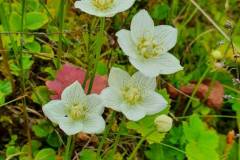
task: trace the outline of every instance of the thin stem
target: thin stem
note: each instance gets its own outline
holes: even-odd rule
[[[23,100],[23,110],[25,125],[26,130],[28,139],[28,146],[29,144],[28,150],[29,148],[28,153],[29,159],[32,160],[32,148],[31,139],[31,135],[29,127],[29,123],[28,118],[29,118],[27,110],[26,98],[25,97],[21,100]],[[20,34],[21,38],[21,42],[19,62],[20,66],[21,74],[21,82],[22,94],[25,95],[25,73],[23,67],[23,62],[22,58],[23,54],[22,52],[23,48],[24,40],[23,34]],[[26,0],[22,0],[22,6],[21,23],[21,32],[25,31],[24,30],[24,24],[25,14]]]
[[[116,113],[114,110],[111,115],[109,116],[111,116],[109,122],[109,123],[104,131],[103,136],[104,137],[102,137],[97,150],[97,157],[100,158],[101,151],[106,139],[113,124],[116,114]]]
[[[186,154],[184,151],[179,149],[175,147],[164,143],[159,143],[164,146],[172,149],[181,153]]]
[[[148,136],[149,136],[156,131],[154,130],[156,129],[152,130],[140,139],[140,140],[134,149],[133,152],[132,152],[127,160],[133,160],[138,150],[141,146],[142,144]]]
[[[218,118],[224,118],[235,119],[240,118],[240,116],[236,116],[222,115],[199,115],[199,117],[205,117]],[[180,117],[176,117],[174,118],[181,119],[186,119],[192,117],[190,116],[182,116]]]
[[[61,58],[63,54],[63,42],[62,44],[63,36],[63,32],[64,16],[64,10],[65,0],[61,0],[60,3],[58,19],[59,17],[59,34],[58,47],[57,58],[58,56],[57,63],[57,68],[60,68],[61,64]]]
[[[68,136],[67,140],[67,144],[65,153],[64,160],[71,160],[71,154],[72,156],[71,149],[72,145],[73,141],[72,143],[73,137],[74,136]]]
[[[210,16],[198,5],[199,4],[194,1],[196,0],[190,0],[193,5],[208,19],[211,24],[212,22],[212,24],[225,38],[226,39],[229,41],[230,41],[230,37],[222,30]]]
[[[117,146],[119,142],[121,134],[120,135],[123,126],[126,120],[126,119],[124,116],[122,120],[121,121],[121,122],[119,126],[119,130],[116,137],[113,147],[113,153],[114,155],[117,149]]]
[[[103,41],[104,34],[105,20],[105,18],[101,18],[100,21],[100,33],[98,34],[95,44],[97,45],[93,48],[97,48],[94,51],[96,55],[94,63],[94,65],[90,80],[89,87],[88,85],[88,90],[87,92],[88,94],[91,93],[92,88],[95,77],[96,71],[100,56],[103,43],[104,39]]]
[[[207,68],[203,74],[200,78],[197,84],[194,89],[192,94],[191,97],[194,97],[197,92],[199,87],[203,80],[206,76],[210,69],[210,67],[207,67]],[[192,98],[190,98],[184,110],[183,115],[185,115],[189,108],[192,102]]]

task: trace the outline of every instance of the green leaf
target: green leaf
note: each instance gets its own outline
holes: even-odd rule
[[[50,60],[54,58],[54,52],[52,48],[50,47],[52,46],[47,45],[43,45],[42,48],[41,52],[35,55],[38,57],[45,60]]]
[[[47,148],[40,150],[37,154],[34,160],[56,160],[56,154],[54,150],[50,148]]]
[[[4,95],[8,95],[12,93],[12,89],[11,82],[7,80],[0,80],[0,91],[4,93]]]
[[[209,130],[197,115],[192,115],[194,116],[191,116],[188,123],[185,122],[183,125],[184,134],[188,142],[186,146],[186,154],[189,160],[219,160],[219,156],[217,152],[218,145],[219,143],[218,139],[218,135],[212,130]]]
[[[160,5],[162,4],[158,4],[154,6],[151,12],[152,17],[157,20],[162,20],[168,17],[169,11],[170,9],[168,5],[166,4],[164,4]]]
[[[97,73],[100,75],[106,75],[108,71],[108,68],[106,64],[102,62],[99,62],[97,66]]]
[[[80,157],[78,157],[82,160],[97,160],[97,156],[96,152],[93,151],[89,149],[85,149],[80,152]]]
[[[31,142],[32,146],[32,149],[33,155],[36,155],[39,150],[39,149],[41,146],[42,145],[41,142],[40,142],[36,140],[32,140]],[[29,147],[28,143],[26,144],[22,147],[21,152],[23,152],[28,153],[29,149]],[[19,157],[23,159],[29,158],[28,157],[27,158],[25,154],[24,156]]]
[[[52,41],[56,42],[60,39],[59,38],[58,34],[51,34],[54,33],[58,33],[59,31],[59,29],[55,26],[53,26],[49,25],[47,31],[48,35],[49,33],[48,38]]]
[[[39,6],[39,4],[40,4],[38,0],[27,0],[28,7],[33,11],[34,11],[38,10]]]
[[[33,101],[34,102],[38,104],[43,105],[47,103],[48,101],[49,103],[49,92],[46,86],[39,86],[35,87],[32,93],[32,96],[31,97]]]
[[[32,41],[34,42],[28,43],[26,44],[25,47],[27,49],[31,52],[35,53],[39,53],[41,50],[41,45],[36,41]]]
[[[155,124],[154,123],[155,118],[161,114],[157,114],[157,115],[150,116],[146,116],[146,117],[137,122],[131,121],[127,123],[127,127],[128,129],[132,129],[139,133],[144,137],[145,136],[147,136],[147,138],[146,139],[150,144],[153,143],[159,143],[164,139],[165,135],[165,133],[161,133],[157,132],[157,130],[155,130]],[[151,134],[148,137],[147,135],[151,132],[153,131],[154,129],[155,131]]]
[[[5,103],[5,98],[6,96],[11,94],[12,93],[12,89],[11,82],[7,80],[0,80],[0,105]]]
[[[9,18],[9,22],[10,28],[12,32],[16,32],[21,31],[21,17],[18,13],[14,12],[12,12]]]
[[[236,98],[232,100],[233,105],[232,103],[232,109],[237,112],[239,112],[240,110],[240,100],[239,102],[238,98]]]
[[[22,57],[21,61],[22,61],[23,66],[22,66],[24,71],[25,77],[28,77],[27,72],[31,69],[32,65],[34,62],[31,58],[33,57],[30,55],[24,54]],[[10,67],[10,68],[13,74],[17,76],[19,76],[21,73],[21,66],[20,68],[19,64],[14,64],[16,63],[12,60],[9,61]]]
[[[6,150],[6,155],[8,156],[18,153],[20,149],[18,148],[20,147],[12,146],[8,146]]]
[[[48,22],[48,18],[44,13],[33,11],[35,12],[30,12],[26,14],[26,24],[25,24],[28,29],[31,30],[37,30],[41,28],[43,26]]]
[[[4,93],[0,91],[0,105],[4,104],[5,102],[5,97]]]
[[[161,160],[165,158],[163,154],[162,148],[161,145],[156,144],[152,144],[151,146],[150,144],[150,149],[146,151],[145,152],[146,157],[150,160]]]
[[[37,124],[33,125],[32,128],[33,131],[37,137],[47,137],[51,132],[52,134],[53,129],[52,125],[49,125],[51,124],[47,121],[43,120],[41,121]]]
[[[50,146],[55,147],[59,147],[63,144],[62,143],[59,137],[56,132],[52,132],[52,133],[48,135],[47,140],[47,142]]]

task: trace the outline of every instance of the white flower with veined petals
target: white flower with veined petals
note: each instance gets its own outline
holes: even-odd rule
[[[151,115],[159,112],[163,110],[167,105],[166,101],[159,93],[155,92],[156,86],[156,79],[144,76],[141,72],[137,72],[131,76],[127,72],[117,68],[112,68],[110,72],[108,81],[109,87],[103,90],[100,95],[102,98],[105,106],[117,111],[121,112],[130,120],[137,121],[141,119],[146,115]]]
[[[100,17],[112,17],[117,14],[117,13],[122,12],[128,9],[134,4],[135,0],[81,0],[75,2],[75,8],[78,8],[83,11],[91,15],[94,15]]]
[[[178,59],[168,52],[171,49],[175,46],[177,38],[177,30],[171,26],[165,25],[154,26],[154,22],[146,10],[140,10],[133,18],[131,24],[131,31],[123,29],[117,32],[118,42],[123,51],[129,57],[130,63],[145,75],[151,77],[155,77],[160,74],[171,74],[178,71],[183,69]]]
[[[98,95],[94,94],[89,95],[85,95],[84,91],[79,83],[77,81],[72,84],[66,88],[64,90],[61,96],[61,100],[53,100],[48,103],[43,107],[43,111],[46,116],[53,122],[58,124],[61,129],[68,135],[73,135],[80,132],[89,133],[89,134],[100,133],[104,130],[105,126],[105,122],[101,115],[102,115],[104,109],[101,98]]]

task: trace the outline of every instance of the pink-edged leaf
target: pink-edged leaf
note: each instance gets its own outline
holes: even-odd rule
[[[53,92],[53,94],[51,97],[51,99],[60,99],[62,91],[68,86],[74,82],[77,81],[82,84],[84,80],[86,72],[82,69],[73,65],[69,64],[64,64],[61,69],[57,72],[56,79],[52,81],[48,81],[47,80],[46,85],[51,92]],[[100,93],[107,85],[107,78],[106,76],[102,76],[96,75],[95,78],[92,89],[92,93]],[[89,79],[86,84],[85,91],[87,90],[89,83]]]

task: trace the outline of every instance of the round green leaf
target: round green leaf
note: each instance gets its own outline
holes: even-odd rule
[[[56,154],[54,150],[50,148],[45,148],[47,149],[43,149],[38,152],[34,160],[55,160],[56,158]]]
[[[34,102],[38,104],[42,105],[46,104],[49,100],[49,93],[48,89],[44,86],[39,86],[35,88],[34,89],[31,97]]]
[[[41,45],[36,41],[31,42],[33,43],[28,43],[24,46],[31,52],[38,53],[41,51]]]
[[[40,12],[30,12],[26,14],[26,24],[25,22],[26,28],[28,28],[30,30],[35,30],[39,29],[43,26],[48,22],[48,17],[44,14]]]
[[[21,31],[21,17],[18,13],[14,12],[12,12],[9,18],[9,23],[11,31],[16,32]]]

